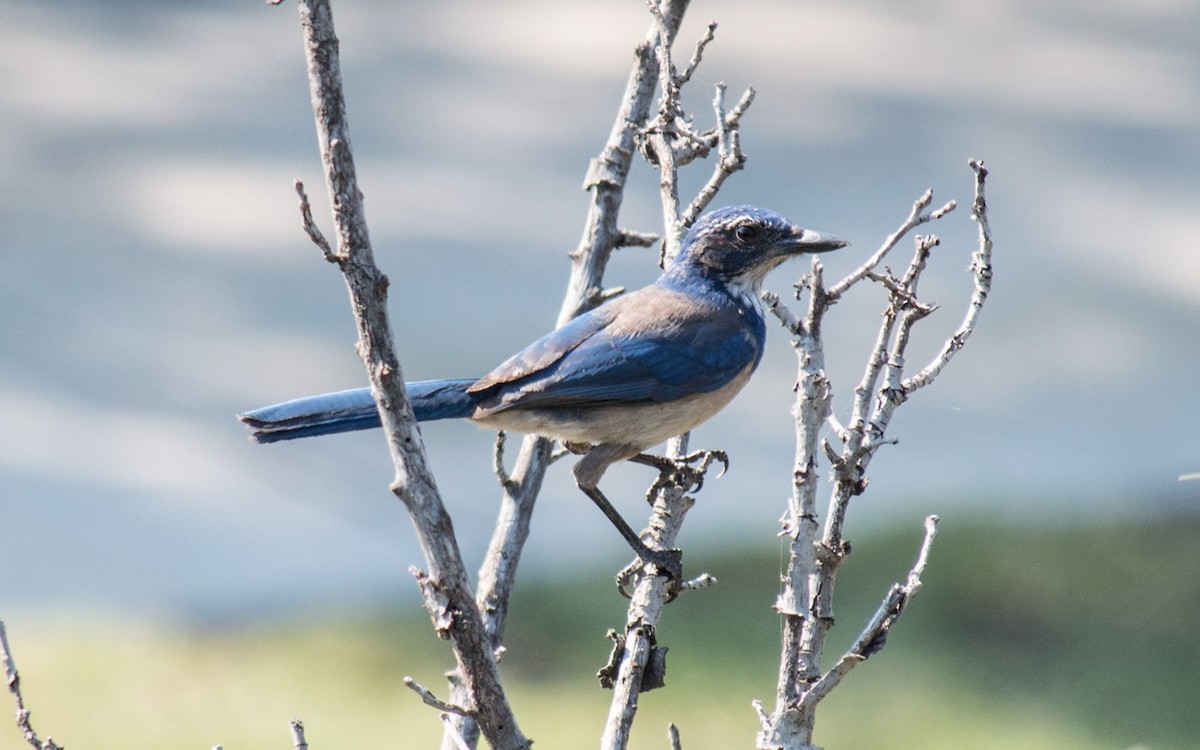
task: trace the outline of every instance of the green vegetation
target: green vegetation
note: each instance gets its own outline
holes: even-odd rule
[[[1200,740],[1200,646],[1194,624],[1200,601],[1200,522],[1179,520],[1154,525],[1035,531],[960,524],[946,518],[925,579],[927,586],[892,633],[887,648],[851,674],[818,715],[818,741],[830,748],[1148,748],[1152,750],[1195,748]],[[10,637],[37,729],[74,748],[288,748],[287,720],[302,717],[312,747],[436,748],[440,734],[436,714],[400,684],[405,673],[443,693],[442,671],[452,663],[447,647],[433,636],[419,611],[399,617],[349,621],[329,618],[234,629],[186,629],[130,624],[106,628],[83,622],[36,633],[10,621]],[[780,565],[779,550],[730,555],[692,550],[687,557],[689,571],[709,570],[721,580],[719,588],[683,597],[668,610],[659,641],[670,648],[668,686],[643,697],[634,748],[666,747],[665,724],[677,722],[687,749],[752,747],[757,723],[749,700],[772,701],[779,624],[769,610]],[[592,677],[609,652],[602,633],[623,619],[623,604],[602,575],[590,580],[524,586],[514,601],[504,668],[523,727],[541,748],[594,748],[609,698]],[[834,648],[846,646],[892,581],[903,575],[916,552],[921,528],[911,528],[858,542],[838,581],[839,619]],[[0,750],[27,748],[9,719],[0,728]]]

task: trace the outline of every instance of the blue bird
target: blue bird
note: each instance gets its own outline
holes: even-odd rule
[[[767,331],[758,295],[765,275],[789,257],[841,248],[847,241],[799,227],[771,210],[739,205],[710,212],[697,221],[686,236],[677,257],[653,285],[614,298],[540,338],[480,379],[432,380],[405,384],[418,422],[462,417],[489,427],[557,438],[583,457],[572,470],[579,488],[601,508],[640,557],[677,576],[678,562],[648,549],[597,487],[602,476],[612,464],[631,459],[663,468],[667,462],[642,452],[671,437],[690,430],[716,414],[742,389],[762,358]],[[293,400],[238,415],[253,431],[250,439],[263,443],[378,427],[381,423],[369,387]]]

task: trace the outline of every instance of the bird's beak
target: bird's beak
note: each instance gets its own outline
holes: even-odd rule
[[[835,236],[797,227],[793,227],[792,235],[776,244],[788,254],[819,253],[835,250],[850,245],[848,241]]]

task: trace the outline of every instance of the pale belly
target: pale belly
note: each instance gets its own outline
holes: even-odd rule
[[[726,406],[747,382],[753,368],[748,366],[741,374],[725,386],[707,393],[695,394],[674,401],[538,409],[512,408],[493,413],[476,420],[479,424],[511,431],[544,435],[570,442],[596,444],[616,444],[630,446],[638,452],[692,429],[710,418]]]

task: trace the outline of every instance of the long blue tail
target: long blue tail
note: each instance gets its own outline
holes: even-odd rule
[[[302,398],[250,411],[237,417],[252,429],[251,440],[263,443],[375,428],[382,424],[369,388],[361,388]],[[466,391],[475,379],[435,380],[405,383],[418,422],[469,417],[475,409],[477,399]]]

